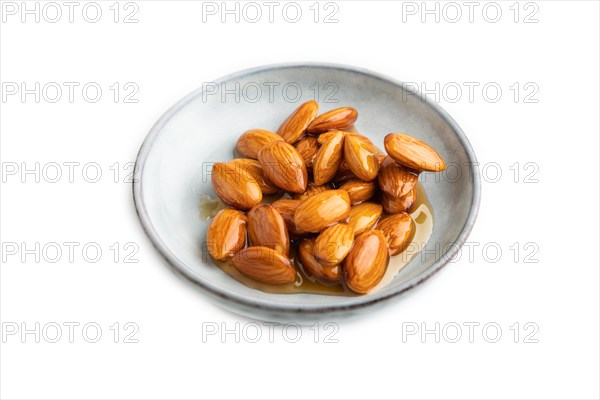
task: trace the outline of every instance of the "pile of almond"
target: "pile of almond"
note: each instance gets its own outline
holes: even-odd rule
[[[218,197],[231,208],[222,209],[211,221],[207,236],[208,251],[213,258],[220,261],[230,260],[239,272],[259,282],[276,285],[291,284],[296,280],[296,268],[302,268],[307,276],[323,282],[343,282],[355,293],[367,293],[380,282],[386,270],[390,257],[403,251],[410,242],[415,225],[409,214],[416,199],[416,186],[420,171],[443,171],[446,165],[437,152],[424,142],[404,134],[392,133],[385,137],[385,154],[366,137],[353,131],[358,112],[350,107],[339,108],[318,115],[318,102],[308,101],[297,108],[281,125],[275,133],[262,129],[251,129],[242,134],[235,145],[240,157],[224,163],[214,163],[211,182]],[[264,196],[279,198],[268,204]],[[296,264],[289,255],[296,254]]]

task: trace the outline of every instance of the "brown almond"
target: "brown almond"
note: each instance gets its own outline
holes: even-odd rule
[[[354,246],[344,261],[345,281],[348,287],[355,292],[362,294],[367,293],[372,289],[380,282],[384,275],[389,261],[389,252],[386,239],[382,231],[378,230],[372,230],[359,235],[355,240]]]
[[[312,121],[307,128],[308,133],[317,134],[333,130],[344,130],[352,126],[357,119],[358,113],[353,107],[342,107],[323,113]]]
[[[417,174],[398,164],[390,157],[386,157],[381,166],[378,177],[378,182],[379,186],[383,192],[396,198],[400,198],[410,192],[415,186],[418,180],[418,176]]]
[[[353,179],[344,183],[340,188],[340,189],[348,192],[352,206],[361,203],[370,199],[376,194],[377,189],[377,185],[373,182],[365,182],[358,179]]]
[[[370,152],[371,152],[377,156],[385,156],[385,153],[371,141],[368,137],[356,132],[352,132],[351,134],[349,131],[348,135],[351,135],[357,138],[366,145]]]
[[[292,145],[282,141],[276,142],[272,142],[264,146],[260,151],[258,155],[258,159],[262,166],[264,174],[278,187],[287,191],[295,193],[303,193],[306,189],[308,181],[308,176],[305,161]]]
[[[302,104],[281,124],[277,131],[277,134],[284,138],[287,143],[293,144],[304,135],[308,126],[316,116],[318,112],[318,102],[311,100]]]
[[[417,193],[415,186],[410,192],[403,196],[397,198],[386,193],[382,191],[381,198],[381,203],[386,214],[410,213],[416,203]]]
[[[369,148],[362,139],[354,135],[346,135],[344,142],[344,159],[352,172],[360,179],[366,181],[373,181],[377,176],[379,165],[374,153]]]
[[[257,159],[258,153],[266,144],[275,141],[282,140],[282,137],[270,131],[262,129],[250,129],[243,133],[238,139],[236,146],[237,152],[244,157],[255,159]]]
[[[303,239],[298,246],[298,250],[299,260],[304,270],[314,277],[318,279],[332,282],[336,282],[342,280],[342,269],[341,265],[329,266],[325,266],[318,261],[314,254],[314,247],[315,239]]]
[[[343,155],[343,149],[344,133],[341,131],[335,131],[335,133],[325,141],[317,153],[314,160],[313,171],[313,176],[315,184],[322,185],[333,179],[339,169]]]
[[[381,219],[377,226],[377,229],[382,231],[388,244],[390,255],[394,256],[405,250],[409,244],[413,234],[414,228],[414,222],[410,216],[405,213],[401,213]]]
[[[358,179],[350,169],[348,165],[345,160],[342,160],[341,164],[335,177],[334,176],[334,181],[340,183],[340,182],[344,182],[351,179]]]
[[[247,221],[247,217],[239,211],[231,209],[224,209],[219,211],[211,221],[207,231],[207,249],[209,253],[214,259],[222,261],[231,258],[235,253],[244,248],[246,243]]]
[[[256,180],[260,187],[263,195],[275,194],[275,193],[279,192],[279,188],[272,183],[265,175],[263,171],[262,167],[259,161],[254,159],[248,158],[233,159],[229,163],[237,166],[243,170],[253,178]]]
[[[325,229],[316,237],[314,248],[314,254],[321,264],[327,266],[334,266],[340,264],[348,254],[352,246],[354,238],[354,230],[348,223],[339,223]]]
[[[344,131],[330,131],[319,135],[317,139],[319,144],[322,145],[332,137],[338,134],[338,132],[341,132],[344,136],[348,134],[348,132]]]
[[[429,171],[438,172],[446,169],[445,163],[441,156],[430,146],[426,143],[418,139],[404,134],[396,133],[391,133],[386,136],[384,140],[384,145],[387,152],[395,161],[409,168],[420,171]]]
[[[242,210],[248,210],[262,201],[262,192],[260,187],[256,180],[248,175],[242,172],[242,170],[234,165],[226,163],[214,163],[212,171],[212,183],[214,191],[221,199],[225,203],[235,208]]]
[[[288,231],[284,220],[281,214],[273,207],[267,204],[261,204],[252,208],[248,214],[248,232],[252,245],[269,247],[289,257],[290,241]]]
[[[331,190],[332,186],[328,184],[319,186],[314,183],[309,183],[305,192],[300,194],[295,194],[293,195],[293,199],[299,200],[303,200],[309,197],[327,190]]]
[[[296,142],[294,146],[297,150],[306,163],[307,169],[312,169],[314,159],[318,151],[320,146],[316,137],[310,136],[306,136],[297,142]]]
[[[287,229],[289,234],[293,237],[299,237],[306,234],[307,232],[301,230],[296,227],[294,220],[294,215],[297,208],[301,201],[292,199],[279,199],[270,204],[283,218],[286,224]]]
[[[269,247],[259,246],[250,246],[236,253],[232,260],[234,267],[241,273],[248,277],[263,283],[278,285],[293,283],[296,278],[296,271],[290,259]]]
[[[348,223],[353,229],[354,235],[357,236],[366,231],[372,228],[379,219],[382,213],[383,209],[381,205],[373,202],[367,202],[352,207],[348,219]]]
[[[328,226],[347,218],[350,211],[350,200],[346,191],[342,190],[328,190],[309,197],[302,201],[296,210],[294,217],[295,225],[300,229],[307,232],[319,232]]]

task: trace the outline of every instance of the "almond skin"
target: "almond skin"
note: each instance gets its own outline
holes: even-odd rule
[[[315,239],[303,239],[298,246],[298,252],[299,260],[306,272],[318,279],[332,282],[336,282],[342,280],[342,269],[341,265],[327,266],[322,265],[317,259],[314,254],[314,247]]]
[[[319,262],[325,266],[334,266],[341,263],[351,250],[354,239],[354,230],[348,223],[339,223],[323,230],[316,238],[314,246],[314,254]]]
[[[303,200],[309,197],[327,190],[331,190],[333,186],[329,185],[326,185],[318,186],[314,183],[310,183],[309,185],[308,183],[307,190],[303,193],[299,194],[295,194],[294,193],[293,198],[297,200]]]
[[[373,181],[377,176],[379,165],[374,153],[370,150],[368,145],[360,138],[355,135],[346,135],[344,142],[344,158],[350,170],[359,178],[364,181]]]
[[[244,157],[255,159],[257,159],[258,153],[263,146],[274,141],[282,140],[282,137],[270,131],[262,129],[250,129],[242,134],[239,138],[236,144],[236,149],[238,153]]]
[[[427,143],[415,138],[404,134],[396,133],[389,133],[384,140],[384,145],[387,152],[396,162],[409,168],[420,171],[427,171],[438,172],[446,169],[445,163],[441,156],[431,147]]]
[[[312,169],[313,165],[314,159],[320,147],[317,137],[306,136],[299,140],[294,146],[297,150],[306,163],[307,169]]]
[[[381,203],[386,214],[391,214],[408,213],[412,212],[413,207],[416,203],[417,194],[416,191],[416,186],[410,192],[403,196],[399,198],[389,195],[385,193],[382,193],[381,198]]]
[[[372,230],[359,235],[355,240],[354,246],[344,261],[345,281],[348,287],[353,291],[360,294],[368,293],[372,289],[380,282],[384,275],[389,261],[389,252],[386,239],[382,231],[378,230]]]
[[[262,201],[262,192],[260,187],[256,180],[248,175],[242,172],[242,170],[234,165],[226,163],[214,163],[212,171],[212,182],[213,188],[218,197],[225,203],[235,208],[242,210],[248,210]]]
[[[276,251],[271,248],[262,246],[250,246],[236,253],[232,260],[235,268],[241,273],[248,277],[263,283],[277,285],[289,284],[294,282],[296,278],[296,271],[292,263],[289,258]]]
[[[337,132],[334,134],[325,141],[318,151],[314,160],[313,171],[313,176],[315,184],[322,185],[333,179],[339,169],[343,155],[343,151],[344,133],[341,131],[334,131]]]
[[[292,145],[282,141],[276,142],[272,142],[264,146],[260,151],[258,155],[258,159],[263,169],[264,174],[278,187],[289,192],[296,193],[303,193],[306,189],[308,182],[308,176],[305,161]]]
[[[402,213],[381,219],[377,226],[377,229],[382,231],[388,244],[390,255],[394,256],[406,249],[411,240],[414,229],[414,222],[410,216],[406,213]]]
[[[222,261],[231,258],[235,253],[244,248],[246,243],[247,221],[247,217],[239,211],[231,209],[223,209],[217,213],[211,222],[208,228],[206,241],[209,254],[215,259]]]
[[[284,138],[287,143],[293,144],[305,134],[307,128],[316,116],[318,112],[318,102],[311,100],[302,104],[285,120],[277,130],[277,134]]]
[[[280,199],[270,204],[283,218],[285,222],[289,234],[293,237],[299,237],[305,235],[307,232],[301,230],[296,227],[294,220],[294,215],[297,208],[301,202],[300,200],[288,199]]]
[[[385,153],[374,144],[368,137],[356,132],[348,132],[347,134],[353,136],[357,138],[366,145],[369,150],[370,151],[377,156],[381,155],[385,156]]]
[[[418,175],[398,164],[390,157],[386,157],[381,166],[378,177],[378,182],[379,186],[383,192],[395,198],[399,198],[410,192],[415,186],[418,180]]]
[[[348,192],[352,206],[353,205],[359,204],[372,198],[376,194],[377,190],[377,185],[373,182],[365,182],[358,179],[354,179],[348,181],[339,188]]]
[[[263,246],[272,248],[284,255],[289,256],[290,242],[288,231],[284,220],[282,216],[272,205],[262,204],[252,208],[248,214],[248,232],[252,245],[257,246]]]
[[[379,219],[384,208],[379,204],[371,202],[367,202],[352,207],[348,219],[348,224],[352,227],[355,237],[372,228]]]
[[[307,232],[319,232],[328,226],[340,221],[344,220],[348,217],[350,210],[350,200],[346,191],[342,190],[328,190],[307,198],[300,203],[294,215],[294,221],[296,226],[300,229]]]
[[[308,133],[317,134],[333,130],[344,130],[352,126],[357,119],[358,113],[353,107],[342,107],[323,113],[312,121],[307,128]]]
[[[322,145],[333,136],[338,134],[338,132],[341,132],[344,136],[350,133],[347,133],[349,132],[338,130],[340,131],[335,130],[337,131],[330,131],[322,134],[318,136],[318,140],[317,138],[319,144]]]
[[[249,158],[241,158],[232,160],[228,163],[236,166],[241,169],[255,179],[259,185],[263,195],[267,195],[274,194],[279,192],[279,188],[272,183],[265,175],[262,168],[261,164],[257,160]]]
[[[350,169],[348,165],[344,159],[341,163],[337,173],[334,179],[335,182],[343,182],[352,179],[358,179]]]

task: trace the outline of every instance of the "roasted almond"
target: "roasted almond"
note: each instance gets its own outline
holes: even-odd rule
[[[317,138],[312,136],[306,136],[297,142],[293,145],[304,160],[308,169],[312,169],[314,159],[319,149],[320,145]]]
[[[319,232],[328,226],[347,218],[350,211],[350,200],[346,191],[342,190],[328,190],[309,197],[302,201],[296,210],[294,217],[294,221],[297,228],[307,232]]]
[[[276,285],[293,283],[296,278],[296,271],[290,259],[269,247],[259,246],[250,246],[236,253],[232,260],[234,267],[241,273],[251,278],[263,283]]]
[[[397,198],[382,191],[381,198],[381,203],[386,214],[391,214],[408,213],[412,212],[412,207],[416,204],[416,200],[417,196],[416,187],[414,187],[410,192],[403,196]]]
[[[389,261],[389,252],[386,239],[382,231],[378,230],[372,230],[359,235],[355,240],[354,245],[344,262],[345,280],[348,287],[355,292],[362,294],[367,293],[372,289],[380,282],[384,275]]]
[[[303,193],[306,189],[308,181],[308,176],[305,161],[292,145],[282,141],[276,142],[272,142],[264,146],[260,151],[258,155],[258,159],[262,166],[264,174],[278,187],[287,191],[295,193]]]
[[[247,221],[247,217],[239,211],[231,209],[223,209],[217,213],[210,223],[208,228],[206,241],[209,254],[216,260],[225,260],[231,258],[238,251],[244,248],[246,243]]]
[[[365,182],[358,179],[353,179],[344,183],[340,188],[340,189],[348,192],[352,206],[361,203],[370,199],[374,196],[377,190],[377,185],[373,182]]]
[[[293,237],[299,237],[307,233],[297,228],[294,221],[294,215],[297,208],[301,201],[292,199],[279,199],[270,204],[283,218],[286,224],[287,229],[289,234]]]
[[[342,270],[341,265],[327,266],[322,265],[317,259],[314,254],[314,247],[315,239],[303,239],[298,246],[299,261],[306,272],[318,279],[334,282],[338,281],[342,279]]]
[[[339,223],[325,229],[316,237],[314,248],[314,253],[317,259],[322,265],[329,266],[334,266],[340,264],[348,254],[352,246],[354,238],[354,230],[348,223]]]
[[[293,195],[293,199],[299,200],[303,200],[309,197],[327,190],[331,190],[332,186],[328,184],[319,186],[314,183],[309,183],[305,192],[300,194],[295,194]]]
[[[272,183],[265,175],[263,171],[262,167],[259,161],[254,159],[248,158],[233,159],[229,163],[237,166],[256,180],[260,187],[263,195],[275,194],[275,193],[279,192],[279,188]]]
[[[333,179],[339,169],[343,155],[343,149],[344,133],[341,131],[335,131],[335,133],[325,141],[318,151],[314,160],[313,171],[313,176],[315,184],[322,185]]]
[[[374,153],[369,148],[369,147],[362,139],[355,135],[346,135],[344,142],[344,159],[352,172],[360,179],[366,181],[373,181],[377,176],[379,165]]]
[[[348,224],[352,227],[355,237],[372,228],[379,219],[382,213],[383,209],[380,204],[370,202],[366,202],[352,207],[348,219]]]
[[[388,244],[390,255],[396,255],[406,249],[412,237],[414,228],[414,222],[410,216],[405,213],[401,213],[381,219],[377,225],[377,229],[382,231]]]
[[[270,131],[262,129],[250,129],[242,134],[239,138],[236,144],[236,149],[238,153],[244,157],[255,159],[257,159],[258,153],[266,144],[275,141],[282,140],[282,137]]]
[[[281,214],[273,207],[267,204],[261,204],[252,208],[248,214],[248,232],[252,245],[270,247],[289,257],[290,244],[290,240],[287,228],[284,220]]]
[[[352,107],[342,107],[323,113],[312,121],[306,130],[310,133],[317,134],[333,130],[345,130],[354,124],[358,116],[358,112]]]
[[[260,187],[256,180],[243,172],[240,168],[228,163],[214,163],[212,171],[212,182],[213,188],[218,197],[225,203],[238,209],[244,210],[248,210],[262,201],[262,192]]]
[[[446,169],[445,163],[441,156],[431,147],[427,143],[415,138],[404,134],[396,133],[391,133],[386,136],[384,140],[384,145],[387,152],[396,162],[414,170],[418,170],[438,172]]]
[[[277,134],[284,138],[286,142],[293,144],[304,135],[308,126],[315,118],[318,112],[318,103],[312,100],[304,103],[297,108],[281,125],[277,130]]]
[[[390,157],[386,157],[381,166],[378,177],[378,182],[379,186],[384,193],[396,198],[400,198],[410,192],[415,186],[418,180],[418,176],[417,174],[398,164]]]

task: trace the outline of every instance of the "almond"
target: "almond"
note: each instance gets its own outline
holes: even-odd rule
[[[323,230],[316,238],[314,246],[314,254],[319,262],[325,266],[334,266],[340,264],[348,254],[352,246],[354,238],[354,230],[348,223],[339,223]]]
[[[338,281],[342,279],[342,270],[341,265],[327,266],[322,265],[317,259],[314,254],[314,249],[315,239],[303,239],[298,246],[298,250],[299,260],[304,270],[314,277],[318,279],[334,282]]]
[[[386,214],[390,214],[407,213],[412,212],[412,208],[416,203],[416,186],[410,192],[405,195],[398,198],[395,197],[382,192],[381,199],[381,203]]]
[[[345,281],[348,287],[355,292],[362,294],[367,293],[372,289],[380,282],[384,275],[389,261],[389,252],[386,239],[382,231],[378,230],[371,230],[360,235],[356,238],[352,249],[344,261]]]
[[[250,246],[236,253],[232,260],[234,267],[241,273],[253,279],[263,283],[278,285],[293,283],[296,278],[296,271],[292,263],[289,258],[276,251],[271,248],[262,246]]]
[[[223,209],[218,212],[209,225],[207,233],[207,250],[212,257],[217,260],[225,260],[231,258],[235,253],[244,248],[246,243],[247,221],[247,217],[239,211],[231,209]]]
[[[361,203],[370,199],[374,196],[377,190],[377,185],[373,182],[365,182],[358,179],[353,179],[344,183],[340,188],[340,189],[348,192],[350,199],[351,204],[354,205]]]
[[[238,153],[244,157],[255,159],[257,159],[258,153],[267,143],[282,140],[282,137],[270,131],[262,129],[250,129],[242,134],[239,138],[236,144],[236,149]]]
[[[314,119],[318,112],[318,103],[312,100],[304,103],[297,108],[281,125],[277,130],[277,134],[284,138],[287,143],[293,144],[304,135],[308,126]]]
[[[305,191],[308,183],[308,176],[305,161],[292,145],[282,141],[276,142],[272,142],[264,146],[260,151],[258,155],[258,159],[262,166],[264,174],[278,187],[287,191],[295,193],[301,193]]]
[[[377,176],[379,165],[374,153],[369,148],[369,147],[362,139],[355,135],[346,135],[344,142],[344,158],[350,169],[357,177],[365,181],[373,181]]]
[[[394,256],[406,249],[411,240],[414,229],[414,222],[408,214],[403,213],[391,216],[381,219],[377,226],[377,229],[382,231],[388,244],[390,255]]]
[[[263,195],[275,194],[275,193],[279,192],[279,188],[272,183],[265,175],[262,168],[260,162],[254,159],[248,158],[242,158],[238,159],[230,160],[229,164],[233,164],[244,171],[257,181],[262,191]]]
[[[294,237],[299,237],[307,233],[297,228],[294,221],[294,215],[296,210],[298,206],[301,202],[300,200],[286,199],[280,199],[270,204],[283,218],[286,224],[287,229],[289,234]]]
[[[348,134],[348,132],[344,131],[339,131],[335,130],[337,131],[330,131],[326,133],[324,133],[318,136],[318,140],[317,138],[319,144],[322,145],[332,137],[338,134],[338,132],[341,132],[344,136]]]
[[[312,121],[306,130],[310,133],[317,134],[333,130],[344,130],[352,126],[357,119],[358,113],[353,107],[342,107],[323,113]]]
[[[370,152],[371,152],[377,156],[381,155],[385,156],[385,153],[374,144],[368,137],[356,132],[352,132],[347,135],[351,135],[357,138],[366,145]]]
[[[348,180],[351,179],[357,179],[356,175],[351,171],[348,165],[345,160],[342,160],[341,164],[335,177],[334,176],[334,181],[340,183],[338,182],[343,182]]]
[[[346,191],[342,190],[328,190],[307,198],[300,203],[294,215],[294,221],[296,226],[303,231],[312,232],[319,232],[328,226],[347,218],[350,211],[350,200]]]
[[[258,204],[262,201],[262,192],[257,181],[248,175],[242,172],[242,170],[234,165],[225,163],[214,163],[212,171],[212,184],[215,192],[220,199],[225,203],[240,210],[247,210]]]
[[[426,143],[420,140],[404,134],[396,133],[391,133],[386,136],[384,140],[384,145],[387,152],[396,162],[414,170],[418,170],[438,172],[446,169],[445,163],[441,156],[431,147]]]
[[[308,183],[307,190],[303,193],[299,194],[295,194],[294,193],[293,198],[297,200],[303,200],[309,197],[327,190],[331,190],[332,186],[328,184],[319,186],[314,183],[310,183],[309,185]]]
[[[284,220],[282,216],[272,205],[262,204],[252,208],[248,214],[248,232],[252,245],[269,247],[289,257],[290,241],[288,231]]]
[[[314,159],[318,151],[320,146],[316,137],[306,136],[298,141],[294,146],[298,152],[304,160],[308,169],[312,169]]]
[[[337,133],[334,134],[325,141],[317,153],[314,160],[313,171],[314,182],[318,185],[322,185],[333,179],[337,172],[341,163],[343,155],[343,149],[344,133],[341,131],[334,131]]]
[[[410,192],[415,186],[418,180],[418,175],[404,167],[398,164],[390,157],[386,157],[381,166],[378,177],[379,186],[384,193],[396,198],[400,198]]]
[[[348,219],[348,223],[353,229],[354,235],[357,236],[366,231],[372,228],[379,219],[382,213],[383,209],[380,204],[370,202],[366,202],[352,207]]]

